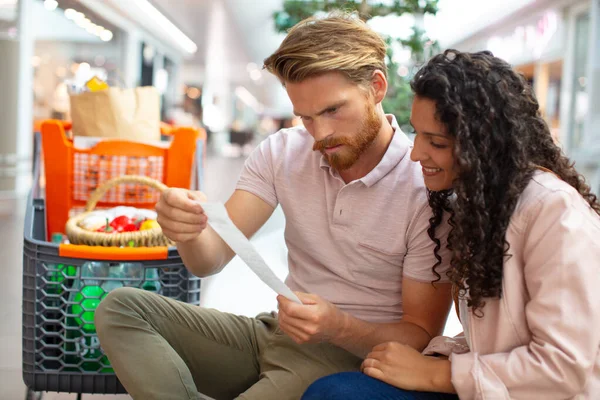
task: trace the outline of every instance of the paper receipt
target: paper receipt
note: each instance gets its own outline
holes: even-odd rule
[[[240,258],[244,261],[257,276],[266,284],[276,292],[297,303],[302,304],[300,300],[284,282],[280,280],[260,255],[254,246],[235,225],[230,218],[223,203],[212,202],[200,203],[208,218],[208,223]]]

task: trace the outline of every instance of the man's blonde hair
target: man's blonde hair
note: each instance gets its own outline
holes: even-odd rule
[[[276,52],[264,60],[264,68],[275,75],[284,85],[288,82],[295,83],[330,72],[341,72],[354,83],[365,86],[371,81],[374,70],[381,70],[387,77],[387,70],[385,62],[386,46],[384,40],[365,23],[354,14],[338,12],[334,12],[323,18],[313,17],[303,20],[290,29],[286,37]]]

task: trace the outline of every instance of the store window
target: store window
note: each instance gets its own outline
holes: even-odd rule
[[[588,64],[588,56],[590,25],[590,13],[586,11],[578,15],[575,20],[574,65],[574,70],[573,74],[571,107],[569,128],[570,136],[570,148],[575,149],[579,148],[583,145],[584,137],[584,125],[589,106],[589,98],[586,86],[586,68]]]
[[[122,86],[121,47],[122,32],[100,15],[82,6],[79,2],[72,0],[64,0],[59,2],[48,0],[31,2],[31,23],[34,40],[34,52],[31,62],[33,69],[33,120],[42,120],[50,118],[66,120],[70,120],[70,103],[69,96],[82,90],[88,80],[95,76],[113,86]]]
[[[142,43],[141,46],[142,57],[141,58],[142,62],[140,74],[141,78],[140,86],[154,86],[154,59],[156,54],[154,47],[145,43]]]
[[[17,35],[17,24],[18,2],[17,0],[0,0],[0,40],[8,38],[9,39],[16,39]]]

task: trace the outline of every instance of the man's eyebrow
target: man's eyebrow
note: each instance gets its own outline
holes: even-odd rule
[[[348,101],[344,100],[333,104],[326,107],[320,111],[315,114],[318,116],[319,116],[323,114],[329,110],[334,108],[338,108],[346,104],[347,102]],[[305,117],[294,110],[293,112],[294,114],[295,115],[299,117]]]

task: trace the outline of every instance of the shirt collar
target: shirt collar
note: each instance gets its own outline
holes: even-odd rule
[[[404,157],[412,145],[411,141],[402,131],[399,126],[395,117],[390,114],[386,114],[387,119],[394,131],[391,141],[383,157],[376,167],[360,180],[365,186],[369,187],[375,184],[393,170]],[[331,172],[333,172],[326,158],[323,154],[320,160],[320,168],[327,169]]]

